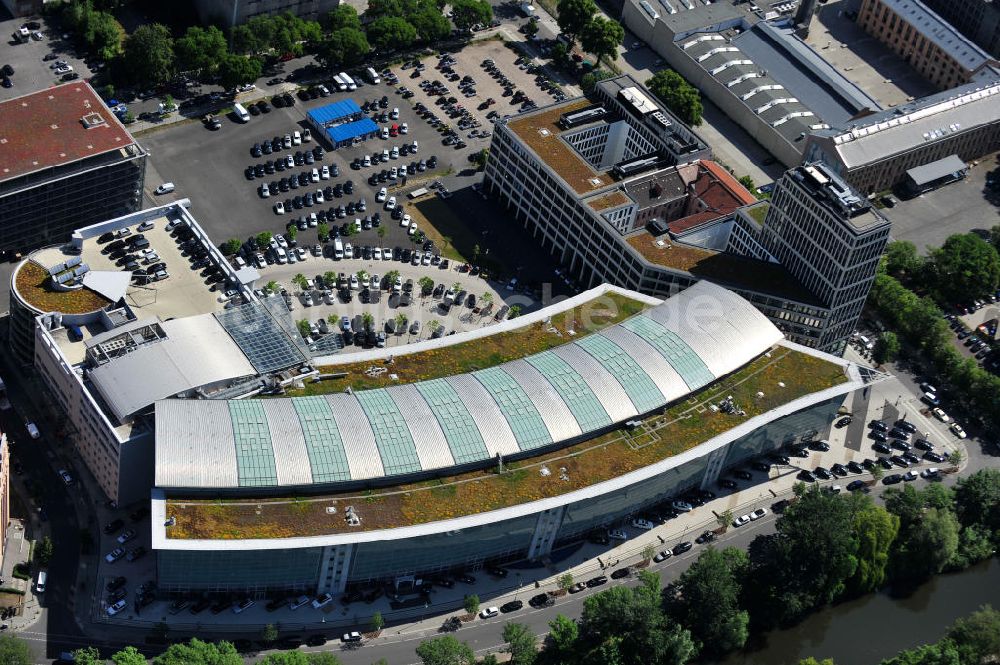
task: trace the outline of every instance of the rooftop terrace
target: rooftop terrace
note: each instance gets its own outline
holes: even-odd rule
[[[817,303],[816,297],[800,285],[797,280],[780,265],[696,247],[682,243],[662,239],[663,245],[658,244],[658,240],[646,230],[640,230],[626,238],[629,244],[650,262],[669,268],[686,271],[698,277],[743,288],[748,288],[778,295],[806,304]]]
[[[65,314],[82,314],[96,311],[110,305],[111,301],[99,294],[84,287],[63,291],[53,289],[48,269],[31,259],[25,262],[17,268],[14,279],[17,292],[25,302],[41,312],[57,312]],[[38,261],[46,261],[51,257],[53,265],[70,257],[57,250],[51,249],[36,253]]]
[[[383,529],[422,524],[482,513],[565,494],[622,476],[687,451],[760,415],[800,398],[847,382],[844,366],[780,345],[735,372],[695,392],[632,430],[618,429],[566,448],[505,465],[502,473],[492,468],[432,480],[366,491],[269,500],[196,500],[168,498],[165,513],[177,521],[166,533],[168,539],[225,540],[291,538]],[[743,411],[741,415],[714,412],[707,407],[730,395]],[[347,505],[353,505],[362,522],[350,527],[342,516]],[[337,507],[335,514],[327,511],[330,506]]]
[[[571,147],[559,137],[563,131],[557,123],[562,115],[590,106],[593,103],[586,99],[580,99],[540,110],[520,115],[508,122],[508,127],[513,131],[553,170],[578,194],[586,194],[603,188],[613,183],[615,179],[608,173],[598,172]]]

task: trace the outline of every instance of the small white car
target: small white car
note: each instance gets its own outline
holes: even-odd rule
[[[127,602],[124,598],[107,607],[106,612],[109,617],[113,616],[119,613],[125,609],[127,605]]]
[[[400,134],[404,135],[408,134],[408,127],[407,123],[403,122],[400,126],[399,130]]]
[[[324,203],[325,199],[322,190],[317,189],[314,196],[315,203],[319,204],[320,203]]]
[[[36,425],[32,421],[28,421],[25,426],[29,434],[32,439],[40,439],[40,432]]]
[[[920,473],[921,477],[928,479],[936,478],[940,473],[940,469],[936,467],[932,467],[924,470]]]
[[[274,210],[276,214],[281,215],[285,214],[285,209],[284,205],[282,201],[278,201],[274,206]]]
[[[418,226],[416,222],[414,221],[415,222],[411,222],[407,232],[411,236],[415,234],[417,230]]]
[[[936,407],[932,409],[932,413],[940,422],[947,423],[951,421],[950,417],[940,408]]]
[[[59,475],[65,484],[68,486],[73,484],[74,480],[67,470],[63,469],[59,469],[58,472]]]
[[[330,177],[330,170],[328,166],[324,164],[320,170],[320,178],[323,180],[328,180]]]
[[[324,593],[312,601],[313,608],[318,609],[324,607],[333,601],[332,595],[328,593]]]
[[[949,428],[956,437],[960,439],[966,439],[967,435],[963,428],[957,423],[952,423]]]
[[[267,198],[270,196],[270,192],[269,187],[267,183],[263,183],[260,187],[259,194],[261,198]]]
[[[310,175],[311,182],[316,183],[320,181],[319,169],[313,168]]]
[[[767,509],[763,508],[758,508],[749,514],[751,520],[755,521],[764,517],[768,513]]]
[[[118,536],[117,541],[120,544],[124,544],[128,542],[136,537],[136,532],[132,529],[126,529]]]
[[[396,206],[396,200],[395,196],[390,196],[387,200],[385,204],[385,210],[393,210]]]
[[[404,214],[400,220],[400,224],[401,228],[405,228],[409,226],[411,221],[411,216],[408,214]]]
[[[381,187],[376,196],[376,202],[385,202],[387,198],[387,190],[385,187]]]
[[[121,559],[125,554],[124,548],[116,547],[104,557],[107,563],[113,563]]]
[[[390,118],[395,120],[399,118],[399,111],[398,107],[394,107],[391,112],[390,114]]]
[[[356,631],[353,631],[348,633],[343,634],[341,639],[343,643],[357,643],[362,641],[362,637],[360,633]]]
[[[292,134],[292,145],[300,145],[302,142],[302,137],[300,132],[296,130]]]
[[[738,528],[750,522],[751,520],[750,515],[743,515],[736,518],[733,522],[733,526]]]
[[[631,525],[635,528],[643,530],[651,530],[655,528],[655,524],[648,520],[639,518],[632,520]]]
[[[627,535],[625,531],[621,529],[610,529],[607,534],[609,539],[616,540],[627,540]]]
[[[396,146],[394,146],[391,151],[390,154],[390,158],[393,159],[398,159],[399,157],[399,148]]]
[[[392,260],[392,251],[388,248],[382,248],[382,260],[387,261]]]
[[[499,607],[491,606],[481,610],[480,614],[480,618],[487,619],[495,617],[500,614]]]

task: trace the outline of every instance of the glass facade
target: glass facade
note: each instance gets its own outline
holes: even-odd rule
[[[586,351],[619,382],[640,414],[648,412],[664,404],[665,398],[647,373],[627,354],[615,343],[600,334],[594,334],[574,342],[575,344]]]
[[[507,421],[521,450],[529,450],[552,443],[552,438],[538,411],[525,391],[512,377],[499,367],[495,367],[472,373],[473,375],[493,397]]]
[[[267,590],[314,591],[317,585],[323,547],[294,549],[191,551],[161,550],[157,552],[158,585],[161,591],[188,591],[261,593]]]

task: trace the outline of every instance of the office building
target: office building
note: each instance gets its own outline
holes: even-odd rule
[[[830,317],[817,346],[836,350],[853,333],[874,279],[878,265],[890,234],[891,224],[866,198],[855,192],[828,168],[819,163],[791,169],[777,182],[758,242],[829,309]]]
[[[403,599],[431,576],[527,559],[539,560],[641,512],[669,507],[670,499],[687,490],[710,487],[723,471],[790,442],[803,441],[830,427],[846,394],[876,378],[844,360],[782,341],[780,332],[748,302],[731,292],[704,281],[659,304],[645,296],[604,286],[537,313],[530,324],[559,319],[560,307],[584,308],[608,298],[641,310],[603,328],[546,342],[546,350],[466,374],[451,375],[434,360],[475,334],[478,348],[495,344],[490,328],[382,351],[369,359],[413,363],[433,378],[411,383],[387,380],[384,387],[289,398],[229,401],[163,400],[156,404],[156,490],[151,507],[158,590],[168,593],[265,596],[269,594],[350,592],[391,586]],[[643,445],[634,445],[626,429],[644,432]]]
[[[857,20],[859,26],[904,59],[921,75],[941,90],[947,90],[971,82],[988,82],[998,79],[998,62],[967,37],[919,0],[863,0]]]
[[[1000,58],[1000,6],[992,0],[925,0],[925,4],[934,12],[993,57]]]
[[[821,160],[852,187],[865,195],[890,189],[904,182],[907,171],[955,155],[968,162],[997,151],[1000,147],[1000,81],[986,83],[972,83],[932,95],[829,129],[816,131],[809,135],[803,159],[806,164]]]
[[[19,97],[0,103],[0,254],[11,256],[66,238],[72,230],[135,211],[141,207],[146,158],[144,151],[86,81],[78,80]]]
[[[708,150],[698,150],[687,163],[680,163],[665,144],[649,143],[627,155],[613,150],[629,143],[632,117],[620,109],[621,100],[640,95],[673,124],[679,122],[658,106],[627,76],[599,83],[593,100],[575,99],[526,113],[496,124],[483,189],[511,211],[512,222],[523,226],[578,281],[589,286],[607,282],[663,298],[704,278],[732,289],[757,306],[793,342],[833,352],[843,347],[843,339],[834,339],[827,331],[840,326],[830,308],[759,243],[754,228],[762,224],[769,204],[760,203],[727,172],[703,157]]]
[[[661,56],[668,64],[715,104],[779,161],[789,168],[800,163],[808,134],[813,131],[839,125],[861,114],[881,110],[879,104],[853,82],[826,61],[801,38],[791,17],[780,15],[794,8],[794,3],[774,3],[772,8],[763,3],[705,3],[674,0],[626,0],[621,21]]]

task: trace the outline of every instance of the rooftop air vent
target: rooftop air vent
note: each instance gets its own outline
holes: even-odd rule
[[[81,121],[84,127],[88,129],[98,126],[105,125],[106,123],[105,119],[97,112],[93,112],[82,117]]]

